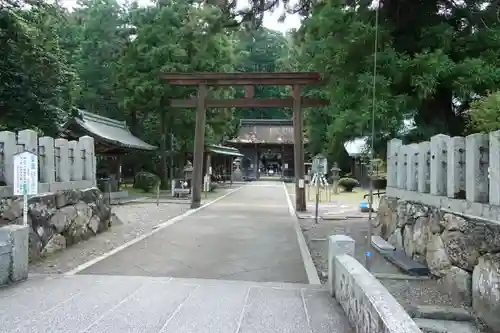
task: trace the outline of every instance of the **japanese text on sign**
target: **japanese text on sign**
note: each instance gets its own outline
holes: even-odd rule
[[[38,192],[38,159],[37,155],[27,151],[14,155],[14,195],[36,195]]]

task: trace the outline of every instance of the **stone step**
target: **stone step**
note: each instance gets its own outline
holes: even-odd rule
[[[282,283],[259,283],[255,282],[121,276],[77,275],[75,276],[45,277],[39,276],[12,287],[0,289],[0,332],[45,332],[58,333],[75,332],[98,333],[106,332],[151,333],[194,333],[198,332],[211,333],[281,332],[300,333],[304,332],[325,333],[353,333],[346,318],[337,301],[329,295],[328,291],[320,286]]]
[[[371,236],[371,243],[379,252],[382,251],[393,251],[397,249],[391,244],[384,240],[382,237],[378,236]]]
[[[407,311],[411,317],[416,318],[433,319],[438,320],[461,321],[474,321],[474,317],[468,309],[463,308],[459,308],[448,306],[424,305],[419,305],[408,308]]]
[[[424,333],[479,333],[476,327],[472,323],[468,322],[458,321],[438,320],[418,318],[415,318],[414,321]]]

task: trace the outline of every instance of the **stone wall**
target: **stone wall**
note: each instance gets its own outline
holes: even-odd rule
[[[67,190],[35,196],[28,199],[28,222],[30,226],[29,245],[29,251],[30,259],[33,260],[81,241],[108,229],[110,225],[111,209],[109,205],[105,203],[102,193],[96,187],[83,190]],[[9,224],[22,224],[23,202],[22,197],[10,197],[8,198],[0,198],[0,227]]]
[[[483,319],[488,326],[500,333],[500,224],[492,223],[478,219],[469,219],[457,214],[445,213],[441,208],[416,202],[384,197],[380,203],[378,217],[375,221],[375,229],[377,233],[397,248],[404,251],[406,255],[428,266],[432,274],[438,277],[447,291],[460,297],[464,302],[473,308],[479,317]]]

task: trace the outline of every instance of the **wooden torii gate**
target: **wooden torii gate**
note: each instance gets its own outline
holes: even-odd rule
[[[197,108],[193,168],[193,183],[191,208],[199,208],[201,203],[201,192],[203,177],[203,166],[204,142],[206,115],[206,108],[227,108],[231,107],[250,108],[274,108],[278,107],[289,108],[293,109],[294,135],[294,170],[296,182],[296,211],[306,211],[304,176],[303,116],[301,109],[305,107],[315,107],[327,105],[325,100],[301,97],[301,86],[320,83],[321,79],[319,73],[313,72],[275,72],[266,73],[252,72],[230,73],[209,73],[168,73],[162,74],[162,78],[166,80],[170,85],[185,86],[198,86],[197,97],[184,100],[174,99],[170,100],[170,106],[176,108]],[[216,100],[208,98],[208,86],[216,87],[225,86],[245,86],[245,99]],[[254,87],[260,85],[271,85],[280,86],[287,85],[292,87],[292,96],[284,99],[279,98],[259,99],[254,98]]]

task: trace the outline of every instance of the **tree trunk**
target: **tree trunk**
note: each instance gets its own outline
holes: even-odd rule
[[[139,133],[137,112],[135,110],[130,112],[130,127],[132,134],[140,138]],[[133,184],[135,185],[135,175],[140,171],[140,167],[139,163],[140,159],[134,158],[132,160]]]
[[[159,175],[161,182],[161,189],[167,189],[168,172],[167,165],[167,157],[166,136],[167,132],[166,117],[166,111],[162,111],[160,117],[160,122],[161,130],[160,128],[161,136],[160,145],[161,159],[160,166]]]

